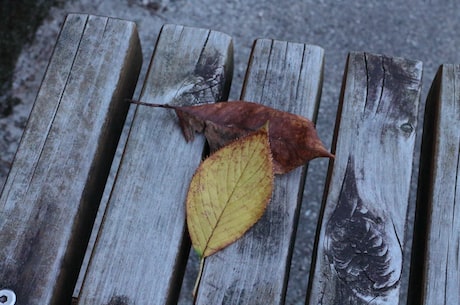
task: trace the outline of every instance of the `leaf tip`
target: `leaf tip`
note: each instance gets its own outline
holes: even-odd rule
[[[335,159],[335,155],[328,151],[326,148],[322,147],[322,149],[317,151],[319,152],[318,157],[322,157],[326,158]]]

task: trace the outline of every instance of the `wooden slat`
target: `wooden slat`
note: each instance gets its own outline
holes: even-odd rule
[[[200,163],[204,146],[204,137],[198,136],[194,142],[186,144],[173,111],[143,106],[137,107],[118,173],[77,304],[170,304],[176,301],[190,245],[185,226],[185,198],[190,179]],[[141,95],[141,101],[155,103],[188,104],[225,100],[228,94],[232,69],[232,40],[227,34],[207,30],[171,25],[165,25],[162,30],[153,55],[151,65]]]
[[[305,168],[298,168],[288,174],[276,177],[273,197],[262,219],[238,241],[221,251],[205,259],[202,279],[198,291],[196,304],[283,304],[292,251],[293,243],[303,191]],[[258,102],[279,109],[302,115],[315,120],[321,90],[323,66],[323,50],[319,47],[296,43],[290,43],[265,39],[256,41],[252,52],[241,99]]]
[[[64,304],[69,302],[90,231],[128,108],[125,99],[131,97],[135,87],[142,60],[140,46],[135,24],[131,22],[108,18],[74,14],[67,17],[60,34],[0,199],[0,287],[9,288],[17,292],[17,304]]]
[[[460,304],[460,154],[460,66],[447,64],[440,67],[433,83],[428,97],[425,113],[424,129],[416,220],[416,229],[414,235],[414,244],[411,274],[411,295],[413,299],[413,304]]]
[[[325,304],[398,304],[402,266],[405,222],[409,199],[409,194],[422,72],[421,62],[364,53],[351,53],[348,57],[334,139],[336,159],[329,169],[319,233],[317,238],[307,301],[308,305]]]

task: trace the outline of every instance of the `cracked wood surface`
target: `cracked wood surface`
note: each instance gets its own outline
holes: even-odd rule
[[[336,158],[329,170],[319,233],[315,245],[315,253],[307,300],[308,305],[327,304],[397,304],[399,299],[400,281],[402,265],[404,233],[409,194],[422,72],[421,62],[364,53],[350,53],[348,59],[343,84],[334,140]]]
[[[118,172],[91,257],[78,299],[78,304],[171,304],[176,302],[190,247],[185,221],[185,198],[192,175],[201,161],[204,145],[204,137],[200,136],[190,143],[185,141],[173,111],[145,106],[135,106],[136,110]],[[223,33],[207,30],[166,24],[162,29],[151,60],[150,67],[139,99],[144,102],[184,105],[225,100],[228,94],[233,66],[232,43],[231,37]]]
[[[272,199],[263,217],[242,238],[216,254],[206,258],[201,282],[197,293],[196,304],[272,304],[284,304],[284,300],[297,221],[304,187],[305,169],[299,168],[287,174],[276,176]],[[263,39],[256,41],[252,51],[241,98],[243,100],[258,102],[278,109],[298,114],[313,120],[315,119],[321,91],[323,67],[323,51],[320,47],[296,43],[292,43]]]
[[[417,209],[416,226],[411,274],[412,296],[416,304],[437,304],[441,305],[460,304],[460,134],[460,66],[447,64],[440,67],[431,87],[426,106],[419,186]]]
[[[140,46],[135,24],[124,20],[78,14],[71,14],[65,20],[8,177],[0,197],[0,287],[12,289],[16,292],[18,304],[64,304],[69,302],[94,217],[99,203],[128,108],[125,99],[131,98],[137,81],[142,59]]]

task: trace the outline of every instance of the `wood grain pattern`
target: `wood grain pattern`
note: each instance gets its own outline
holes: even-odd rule
[[[72,14],[68,16],[63,26],[8,177],[0,198],[0,287],[6,287],[16,291],[18,304],[63,304],[69,302],[91,227],[110,167],[111,162],[128,108],[125,99],[132,96],[140,69],[142,58],[135,23],[111,18]]]
[[[460,154],[460,65],[446,64],[440,67],[431,88],[427,101],[422,148],[422,163],[420,172],[416,224],[411,275],[411,288],[414,304],[460,304]]]
[[[351,53],[348,57],[334,139],[336,159],[329,170],[319,234],[315,243],[316,247],[307,299],[307,304],[397,304],[399,299],[400,281],[402,266],[404,231],[409,195],[422,70],[421,62],[364,53]]]
[[[201,161],[204,145],[204,137],[197,137],[194,142],[186,143],[174,113],[168,110],[143,106],[137,106],[121,163],[79,297],[78,304],[170,304],[176,302],[190,245],[186,234],[185,215],[185,199],[191,177]],[[141,101],[154,103],[187,104],[225,100],[228,94],[232,69],[232,39],[223,33],[206,30],[172,25],[165,25],[162,30],[154,52],[146,80],[141,95]]]
[[[206,258],[201,283],[198,290],[196,304],[283,304],[292,253],[293,242],[303,190],[305,168],[299,168],[288,174],[276,177],[273,196],[262,219],[239,240],[222,251]],[[321,91],[323,64],[323,50],[319,47],[296,43],[289,43],[264,39],[257,40],[253,48],[241,98],[244,100],[258,102],[279,109],[302,115],[311,119],[315,119]]]

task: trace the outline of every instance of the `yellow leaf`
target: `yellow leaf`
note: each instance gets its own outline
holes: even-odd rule
[[[209,256],[230,244],[239,238],[261,218],[271,197],[273,186],[273,167],[268,135],[268,123],[264,127],[252,134],[236,141],[215,152],[200,165],[192,179],[187,196],[186,204],[188,229],[194,248],[202,258]]]

